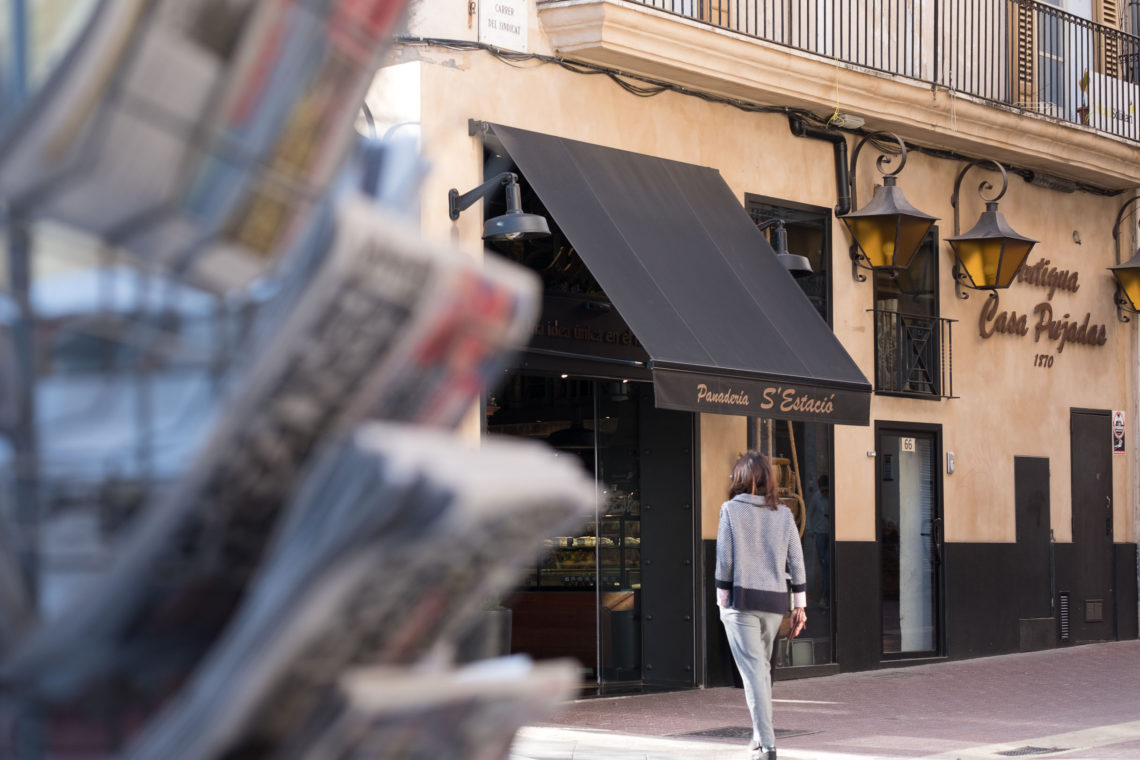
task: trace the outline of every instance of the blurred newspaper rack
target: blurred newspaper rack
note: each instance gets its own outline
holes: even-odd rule
[[[402,0],[90,0],[72,5],[65,42],[29,99],[21,66],[6,70],[0,136],[0,194],[9,246],[7,290],[0,294],[0,464],[10,486],[0,496],[0,717],[11,740],[0,752],[25,760],[83,755],[133,758],[336,757],[383,744],[392,731],[420,739],[385,751],[388,758],[467,757],[500,745],[505,756],[518,721],[537,716],[574,691],[576,672],[564,662],[455,670],[453,649],[484,601],[510,589],[545,536],[578,523],[598,499],[591,481],[544,450],[519,444],[466,447],[453,431],[531,332],[539,306],[534,275],[504,261],[475,259],[424,241],[355,188],[353,121],[403,5]],[[33,281],[33,244],[44,246],[48,233],[95,241],[85,261],[59,264],[51,277]],[[98,560],[45,574],[45,557],[87,541]],[[10,29],[16,61],[27,55],[28,3],[14,0]],[[455,733],[440,732],[431,716],[455,715]],[[116,520],[91,507],[116,503]]]
[[[12,212],[24,218],[53,218],[130,251],[138,260],[228,291],[264,275],[307,225],[352,144],[352,126],[402,3],[384,0],[98,0],[63,61],[8,126],[0,143],[0,191]]]

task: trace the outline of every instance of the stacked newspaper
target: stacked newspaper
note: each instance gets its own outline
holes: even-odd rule
[[[384,668],[363,668],[351,671],[341,680],[333,700],[280,753],[281,760],[349,760],[356,757],[374,760],[502,760],[508,756],[514,735],[521,726],[547,716],[578,687],[577,663],[553,660],[536,665],[517,657],[488,661],[456,671],[432,675]]]
[[[31,103],[0,138],[0,197],[20,214],[53,218],[123,246],[148,263],[165,267],[219,289],[241,288],[271,269],[277,258],[306,228],[319,201],[352,144],[354,119],[406,0],[101,0],[72,49]]]
[[[518,441],[487,442],[480,449],[466,447],[448,432],[371,422],[324,452],[307,474],[239,612],[183,690],[147,728],[126,756],[135,760],[204,760],[223,756],[278,755],[319,719],[344,669],[357,664],[407,664],[447,660],[435,655],[452,644],[479,612],[484,599],[501,595],[517,582],[546,536],[579,523],[595,505],[597,494],[591,479],[580,469],[557,458],[542,444]],[[437,679],[430,673],[419,673],[425,689]]]
[[[331,247],[288,312],[249,349],[257,357],[246,370],[236,394],[224,404],[213,431],[182,479],[148,506],[122,538],[111,568],[56,618],[27,635],[0,665],[0,681],[29,697],[51,700],[75,700],[100,676],[109,676],[153,690],[182,676],[211,643],[242,596],[299,473],[319,445],[370,417],[448,428],[455,426],[526,338],[537,315],[537,284],[532,273],[500,260],[475,261],[450,249],[433,247],[365,201],[352,200],[339,209]]]
[[[539,444],[506,441],[466,447],[453,431],[527,338],[539,313],[535,274],[497,259],[478,260],[430,244],[364,199],[331,192],[355,135],[351,123],[406,0],[89,0],[96,8],[41,92],[0,132],[0,202],[17,218],[52,218],[128,249],[145,269],[224,291],[276,292],[247,345],[211,434],[175,484],[156,493],[120,538],[110,567],[50,620],[35,621],[4,515],[0,514],[0,692],[34,709],[90,707],[110,684],[121,694],[148,696],[127,706],[132,726],[144,721],[125,751],[136,760],[242,757],[502,760],[519,725],[545,715],[577,686],[576,666],[511,659],[464,670],[452,670],[453,649],[488,601],[514,586],[545,538],[579,525],[600,498],[592,479]]]

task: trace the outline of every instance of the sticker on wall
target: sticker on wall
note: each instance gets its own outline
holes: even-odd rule
[[[527,53],[528,9],[528,0],[479,0],[479,42],[515,52]]]
[[[1112,448],[1113,454],[1123,455],[1126,451],[1125,446],[1125,412],[1122,410],[1114,410],[1112,413]]]

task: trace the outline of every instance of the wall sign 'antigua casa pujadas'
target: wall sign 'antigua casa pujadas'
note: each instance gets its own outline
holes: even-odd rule
[[[1046,290],[1046,299],[1035,305],[1029,314],[1000,309],[1000,296],[996,293],[985,302],[979,315],[979,334],[984,340],[1000,334],[1018,337],[1031,337],[1036,344],[1044,343],[1060,355],[1066,346],[1073,344],[1101,347],[1107,342],[1107,333],[1105,324],[1091,323],[1091,311],[1077,316],[1052,302],[1055,294],[1075,294],[1080,288],[1079,273],[1051,266],[1050,260],[1042,258],[1032,265],[1023,266],[1015,281]],[[1049,353],[1037,353],[1034,358],[1034,366],[1051,367],[1055,357]]]

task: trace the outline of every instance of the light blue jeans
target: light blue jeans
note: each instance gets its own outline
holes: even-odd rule
[[[731,651],[742,678],[747,702],[753,725],[753,735],[750,749],[775,746],[772,710],[770,660],[773,648],[783,617],[780,613],[752,611],[742,611],[728,608],[720,608],[720,618],[725,628]]]

